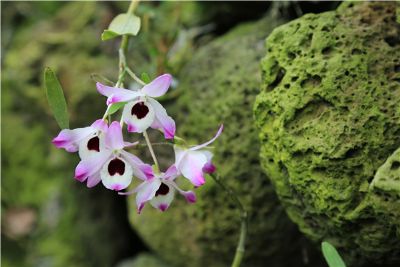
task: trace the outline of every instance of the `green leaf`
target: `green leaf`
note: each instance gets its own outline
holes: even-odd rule
[[[323,254],[329,266],[330,267],[346,267],[345,263],[344,262],[341,257],[337,251],[334,246],[329,243],[325,241],[321,243]]]
[[[150,83],[151,80],[149,75],[145,72],[144,71],[141,75],[141,80],[147,84]]]
[[[69,119],[66,102],[62,88],[55,74],[50,68],[46,68],[44,75],[45,86],[47,99],[50,107],[57,122],[61,129],[65,129],[69,128]]]
[[[141,24],[141,22],[140,18],[134,15],[130,14],[121,14],[114,18],[110,24],[108,29],[104,30],[101,37],[103,41],[107,40],[123,35],[131,35],[135,36],[139,32]]]
[[[110,107],[107,113],[109,115],[111,115],[118,111],[118,110],[126,104],[126,102],[116,102],[118,103],[113,103]]]

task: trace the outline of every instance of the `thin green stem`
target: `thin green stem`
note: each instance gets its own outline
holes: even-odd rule
[[[128,66],[126,66],[126,70],[127,72],[135,81],[144,86],[145,85],[147,84],[138,77],[137,76]]]
[[[115,87],[120,87],[123,83],[125,79],[126,71],[126,59],[125,54],[127,53],[129,41],[129,36],[127,35],[123,35],[122,38],[119,50],[119,68],[118,79],[115,85]],[[140,0],[132,0],[128,9],[127,13],[129,14],[133,14],[135,9],[137,6]],[[109,105],[103,116],[103,120],[107,117],[109,109],[110,109],[111,105]],[[123,122],[121,123],[119,124],[123,124]]]
[[[241,226],[239,239],[236,251],[231,267],[239,267],[241,264],[245,251],[245,242],[247,234],[247,212],[246,210],[239,199],[231,188],[224,184],[219,175],[212,173],[214,174],[210,174],[210,175],[213,179],[223,190],[227,192],[231,199],[235,202],[241,213]]]
[[[153,149],[152,144],[150,140],[146,131],[145,132],[144,130],[143,135],[145,138],[146,143],[149,149],[150,153],[152,157],[157,170],[157,171],[161,170],[159,169],[159,165]]]

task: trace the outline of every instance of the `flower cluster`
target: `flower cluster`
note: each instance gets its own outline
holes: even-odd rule
[[[130,147],[136,146],[138,142],[131,143],[123,140],[123,126],[125,122],[128,133],[145,133],[149,127],[161,131],[164,135],[165,139],[176,140],[175,132],[176,128],[175,122],[167,113],[164,107],[154,98],[162,96],[167,92],[172,80],[171,75],[165,74],[158,77],[150,83],[145,85],[139,90],[131,90],[106,86],[97,82],[97,89],[99,93],[107,97],[106,103],[108,107],[103,119],[96,120],[92,125],[84,128],[71,129],[64,129],[52,141],[57,148],[63,148],[69,152],[78,152],[81,160],[75,170],[75,179],[81,182],[85,182],[90,189],[101,182],[108,189],[118,191],[126,189],[131,183],[134,176],[142,181],[139,186],[128,192],[118,192],[122,195],[126,195],[136,193],[136,200],[138,212],[142,210],[146,202],[150,202],[152,206],[162,211],[166,210],[172,201],[176,192],[184,196],[189,203],[194,203],[197,195],[192,191],[184,191],[177,186],[176,179],[181,176],[186,178],[197,188],[205,183],[204,173],[211,173],[215,171],[215,167],[212,163],[212,153],[205,148],[221,134],[223,128],[222,124],[215,136],[210,141],[198,146],[188,146],[174,143],[175,161],[164,173],[160,171],[155,160],[156,167],[143,162],[140,158],[125,150]],[[110,107],[114,103],[124,103],[121,121],[108,122],[105,118]],[[151,146],[151,142],[146,145]]]

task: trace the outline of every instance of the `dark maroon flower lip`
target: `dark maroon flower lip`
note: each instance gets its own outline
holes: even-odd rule
[[[108,172],[110,176],[113,176],[118,173],[120,176],[124,175],[125,171],[125,162],[118,158],[115,158],[109,162],[108,167]]]
[[[92,137],[87,143],[87,146],[88,150],[93,150],[99,152],[100,152],[100,140],[98,136],[96,136]]]
[[[169,186],[165,185],[167,184],[161,183],[160,187],[159,188],[156,192],[155,196],[162,195],[167,195],[169,192],[170,191]]]
[[[138,102],[132,107],[131,112],[132,117],[134,115],[139,119],[143,119],[149,113],[149,109],[145,104],[144,102]]]

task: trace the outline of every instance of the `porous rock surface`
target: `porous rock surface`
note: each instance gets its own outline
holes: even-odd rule
[[[263,87],[256,101],[254,112],[260,133],[261,151],[261,160],[264,170],[271,179],[290,217],[308,237],[316,241],[327,240],[333,243],[344,255],[347,262],[352,265],[363,265],[367,261],[376,264],[398,264],[400,260],[400,196],[399,151],[393,153],[400,145],[400,25],[396,21],[395,2],[365,2],[361,3],[344,3],[338,10],[317,15],[310,14],[275,29],[267,40],[267,54],[262,61]]]

